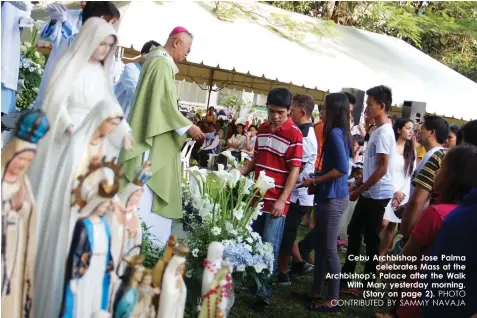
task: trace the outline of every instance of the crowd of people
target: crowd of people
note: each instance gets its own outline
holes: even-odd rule
[[[426,115],[420,124],[407,117],[389,116],[392,100],[392,90],[384,85],[368,89],[364,124],[353,125],[351,110],[356,100],[350,93],[332,93],[327,95],[321,108],[319,121],[313,125],[312,113],[315,103],[310,95],[292,95],[287,89],[275,89],[270,92],[267,102],[269,120],[259,126],[252,160],[240,170],[244,174],[254,171],[258,175],[262,170],[276,179],[276,188],[265,196],[264,216],[254,224],[254,229],[273,245],[276,261],[274,282],[280,285],[291,285],[293,276],[314,272],[312,291],[293,291],[296,297],[306,302],[306,309],[322,312],[336,312],[340,310],[338,303],[340,296],[361,297],[365,291],[373,290],[379,273],[377,267],[387,261],[376,257],[394,254],[415,256],[444,253],[467,257],[465,305],[442,311],[431,306],[422,309],[415,303],[396,302],[396,306],[378,317],[446,317],[453,312],[453,316],[470,317],[477,309],[470,300],[475,298],[476,275],[469,269],[476,266],[475,256],[461,245],[476,233],[476,216],[470,211],[476,208],[477,168],[477,120],[471,121],[461,127],[448,123],[442,116]],[[348,238],[345,263],[341,266],[338,254],[338,241],[343,215],[351,204],[355,204],[347,230]],[[297,231],[305,216],[314,211],[314,227],[301,242],[296,243]],[[364,269],[365,279],[357,284],[352,283],[364,238],[366,258]],[[255,307],[262,308],[270,302],[271,287],[270,282],[263,290],[257,289]],[[328,281],[327,294],[324,293],[324,280]],[[447,232],[440,231],[449,221]],[[309,257],[314,249],[314,261]],[[413,291],[402,289],[398,292]]]
[[[240,123],[236,120],[227,115],[218,113],[215,111],[214,107],[210,107],[203,118],[194,112],[192,122],[198,126],[205,135],[205,139],[195,143],[191,153],[191,157],[198,162],[199,166],[206,168],[213,168],[215,163],[223,163],[227,164],[227,160],[221,156],[222,152],[228,150],[239,161],[249,159],[253,156],[256,139],[256,135],[258,131],[258,127],[261,123],[261,121]]]

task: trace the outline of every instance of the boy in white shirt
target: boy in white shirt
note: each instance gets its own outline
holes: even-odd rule
[[[367,90],[367,115],[375,121],[377,128],[370,137],[364,157],[363,168],[363,181],[357,183],[358,187],[350,193],[350,201],[358,200],[351,220],[347,230],[349,238],[346,261],[342,268],[342,273],[354,274],[356,266],[356,261],[350,259],[351,255],[360,255],[361,235],[364,229],[364,238],[366,245],[366,254],[369,258],[365,265],[364,274],[370,274],[370,279],[363,281],[363,288],[367,288],[367,282],[373,281],[376,270],[377,261],[373,260],[374,256],[379,255],[380,241],[379,231],[385,208],[395,192],[392,180],[393,176],[392,163],[395,157],[396,142],[392,126],[388,121],[388,114],[390,110],[392,101],[392,93],[389,87],[383,86],[378,86]],[[349,290],[350,294],[361,296],[362,292],[361,288],[354,290]],[[343,287],[346,287],[347,280],[342,280]]]

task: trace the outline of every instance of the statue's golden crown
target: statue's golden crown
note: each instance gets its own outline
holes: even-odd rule
[[[78,183],[77,187],[72,190],[72,194],[73,198],[71,206],[79,205],[80,209],[84,207],[87,203],[87,198],[83,198],[82,193],[83,184],[87,178],[97,171],[104,168],[109,169],[114,172],[114,177],[113,184],[109,185],[107,180],[105,179],[100,180],[98,187],[98,195],[105,198],[111,198],[115,196],[118,192],[120,187],[119,182],[121,175],[120,170],[122,165],[115,163],[116,159],[114,157],[111,161],[107,161],[105,156],[100,161],[98,157],[93,157],[88,167],[88,171],[83,175],[77,176]]]
[[[138,266],[143,264],[144,258],[143,256],[139,255],[135,255],[133,256],[129,256],[124,259],[129,266]]]

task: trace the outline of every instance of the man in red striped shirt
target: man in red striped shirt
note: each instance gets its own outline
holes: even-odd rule
[[[285,218],[290,204],[290,196],[299,175],[302,161],[303,151],[302,145],[303,137],[302,133],[289,117],[292,100],[292,94],[287,88],[276,88],[271,90],[267,98],[268,121],[262,124],[259,128],[255,145],[254,159],[241,169],[241,174],[246,175],[255,170],[255,179],[257,179],[261,171],[265,171],[266,175],[275,179],[275,187],[265,193],[263,213],[252,225],[253,230],[262,236],[262,241],[272,243],[275,258],[274,269],[275,270],[285,222]],[[260,306],[269,305],[270,289],[266,290],[258,290],[256,294],[257,299],[255,305]]]

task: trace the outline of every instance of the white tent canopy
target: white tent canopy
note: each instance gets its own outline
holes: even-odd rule
[[[180,63],[178,79],[209,85],[213,73],[212,84],[221,87],[235,88],[265,94],[273,87],[286,85],[296,93],[309,93],[318,101],[322,100],[326,91],[339,91],[344,87],[351,87],[363,90],[382,84],[387,85],[393,89],[393,104],[400,104],[405,100],[427,102],[426,112],[467,119],[477,119],[477,84],[404,42],[396,38],[333,24],[259,3],[240,3],[241,8],[254,13],[242,14],[235,8],[229,9],[235,17],[226,22],[216,18],[213,2],[178,1],[169,2],[134,1],[117,3],[121,13],[121,20],[115,24],[118,30],[120,46],[139,51],[144,43],[152,39],[164,44],[171,30],[177,26],[186,27],[194,36],[194,42],[186,63]],[[220,2],[219,7],[234,7],[232,2]],[[280,24],[294,25],[294,31],[280,26]],[[43,19],[46,12],[34,14]],[[321,36],[314,35],[311,31],[318,30]],[[281,35],[271,29],[277,30],[287,37]]]
[[[248,10],[252,10],[268,20],[283,16],[301,26],[314,27],[323,30],[329,28],[329,32],[323,31],[321,37],[308,33],[299,41],[291,41],[271,30],[269,22],[256,14],[256,20],[247,15],[238,16],[231,22],[220,21],[213,12],[213,3],[181,1],[158,3],[137,1],[120,8],[122,17],[118,25],[119,42],[121,46],[138,50],[149,40],[153,39],[163,44],[171,30],[178,25],[185,27],[194,34],[194,42],[188,61],[194,63],[256,76],[324,91],[338,91],[345,87],[352,87],[364,90],[373,86],[383,84],[392,87],[395,103],[401,103],[405,100],[423,101],[427,103],[427,111],[448,116],[462,117],[466,119],[477,118],[476,102],[477,98],[477,83],[468,79],[399,39],[339,25],[335,25],[259,3],[240,3]]]

